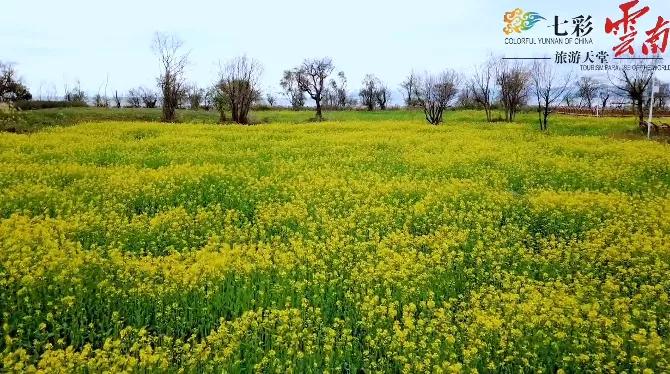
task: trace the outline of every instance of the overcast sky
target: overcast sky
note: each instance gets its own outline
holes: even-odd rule
[[[467,70],[491,53],[513,57],[554,56],[556,49],[588,51],[611,50],[617,38],[604,33],[605,17],[620,18],[619,1],[586,1],[566,0],[546,1],[470,0],[466,1],[434,0],[395,1],[367,0],[309,1],[305,0],[187,1],[120,0],[101,2],[86,0],[33,0],[29,2],[5,0],[0,7],[0,60],[14,63],[35,96],[56,89],[61,96],[65,84],[79,80],[86,91],[95,94],[109,76],[109,92],[117,89],[122,93],[135,86],[154,86],[159,65],[150,47],[154,32],[161,31],[177,34],[191,52],[188,79],[202,86],[210,85],[216,77],[217,63],[242,54],[258,59],[264,66],[263,89],[277,92],[282,70],[298,65],[304,57],[331,56],[338,70],[343,70],[349,79],[350,89],[357,90],[364,75],[372,72],[395,89],[409,71],[435,71],[447,68]],[[547,18],[531,30],[514,36],[553,36],[553,17],[571,18],[582,14],[593,16],[595,46],[572,47],[504,46],[503,14],[518,7],[536,12]],[[639,6],[648,5],[652,10],[639,24],[640,29],[648,30],[660,15],[670,20],[670,0],[641,0]],[[643,43],[642,31],[635,45],[638,50]]]

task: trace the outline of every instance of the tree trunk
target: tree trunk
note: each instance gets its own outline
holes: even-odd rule
[[[248,103],[243,103],[241,108],[240,109],[239,119],[241,124],[245,124],[245,125],[249,123],[248,118],[248,113],[250,109],[247,104]]]
[[[548,104],[546,108],[545,106],[544,116],[544,120],[543,131],[547,131],[548,129],[548,123],[549,109]]]
[[[315,100],[316,102],[316,119],[320,121],[322,121],[323,120],[321,104],[320,100]]]
[[[237,103],[233,102],[231,104],[231,113],[233,122],[238,123],[239,123],[239,115]]]
[[[167,102],[168,103],[164,102],[163,107],[163,122],[174,122],[174,110],[171,106],[171,103]]]

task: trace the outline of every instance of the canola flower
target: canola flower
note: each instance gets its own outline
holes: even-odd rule
[[[515,126],[427,126],[379,122],[239,127],[122,123],[88,124],[30,135],[0,134],[0,308],[3,336],[0,346],[0,366],[7,372],[356,372],[450,373],[467,372],[670,372],[670,150],[667,145],[594,136],[546,136]]]

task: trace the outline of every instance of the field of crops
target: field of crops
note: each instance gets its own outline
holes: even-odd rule
[[[0,347],[3,370],[98,371],[275,372],[444,372],[537,371],[669,372],[670,360],[670,145],[602,136],[546,135],[521,125],[446,124],[436,127],[414,120],[402,122],[379,121],[289,125],[236,126],[117,123],[86,124],[25,135],[0,134],[0,306],[3,334]]]

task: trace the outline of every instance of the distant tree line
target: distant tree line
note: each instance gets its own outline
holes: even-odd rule
[[[555,65],[542,60],[530,64],[491,56],[485,62],[475,67],[469,76],[449,69],[436,73],[417,74],[412,70],[399,86],[405,106],[422,110],[428,123],[436,125],[443,122],[444,112],[449,108],[469,108],[483,110],[487,122],[501,121],[514,122],[520,110],[537,110],[540,130],[547,130],[550,116],[558,106],[577,107],[602,112],[612,105],[630,104],[641,123],[651,107],[666,109],[670,93],[670,86],[662,82],[653,82],[653,71],[641,69],[621,69],[607,77],[607,81],[590,76],[575,78],[572,73],[558,71]],[[261,63],[242,55],[220,64],[218,76],[208,89],[187,82],[185,74],[189,61],[189,55],[180,39],[171,34],[155,33],[152,48],[159,62],[160,72],[156,79],[156,90],[145,86],[129,89],[123,99],[116,90],[111,100],[107,95],[108,78],[92,99],[92,103],[97,107],[161,108],[163,122],[177,122],[177,108],[218,110],[221,122],[250,123],[249,112],[253,106],[262,104],[263,100],[270,107],[276,106],[277,98],[272,91],[262,95],[260,80],[263,69]],[[308,99],[314,102],[315,120],[324,120],[323,111],[362,107],[368,111],[388,109],[391,99],[391,89],[373,73],[365,75],[356,96],[352,94],[346,75],[342,70],[334,74],[335,66],[329,57],[302,60],[298,65],[283,72],[279,85],[290,107],[295,110],[303,110]],[[18,102],[32,100],[32,95],[18,77],[13,65],[0,62],[0,102]],[[87,105],[88,98],[78,82],[72,87],[65,86],[63,101],[74,106]],[[649,94],[652,83],[659,87],[652,102]],[[42,107],[47,105],[25,106]]]

